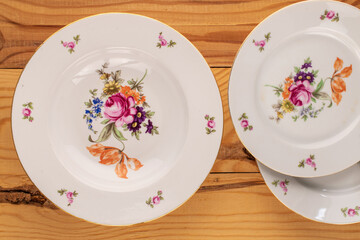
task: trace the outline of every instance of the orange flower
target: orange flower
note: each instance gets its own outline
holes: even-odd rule
[[[123,161],[118,163],[117,164],[115,168],[115,173],[116,173],[118,177],[126,179],[128,178],[127,175],[128,170],[127,169],[125,164]]]
[[[90,153],[91,154],[94,156],[100,156],[100,155],[105,149],[105,147],[101,144],[95,144],[89,147],[86,147]]]
[[[140,97],[137,101],[137,103],[138,105],[144,103],[146,101],[146,97],[143,95],[144,96],[140,96]]]
[[[127,173],[128,171],[126,165],[132,170],[136,171],[142,167],[144,167],[143,166],[139,160],[135,158],[129,158],[124,152],[119,149],[114,147],[104,146],[101,144],[93,144],[92,146],[88,147],[86,147],[90,153],[94,156],[100,156],[100,160],[99,163],[106,165],[111,165],[117,163],[115,167],[115,173],[116,173],[118,177],[127,179]],[[125,163],[126,160],[126,164]]]
[[[285,82],[282,94],[283,98],[286,99],[289,97],[290,93],[290,91],[288,90],[291,85],[292,85],[293,81],[291,78],[287,77],[285,80]]]
[[[136,102],[137,101],[138,101],[140,94],[136,91],[132,90],[130,94],[130,96],[132,96]]]
[[[119,91],[127,97],[129,97],[131,95],[132,91],[130,87],[128,86],[124,86],[120,88],[122,89]]]
[[[343,65],[343,60],[339,58],[337,58],[334,64],[334,73],[331,79],[331,84],[330,82],[332,93],[332,100],[338,105],[340,102],[342,98],[342,92],[346,91],[346,84],[343,78],[346,78],[350,76],[352,72],[352,65],[349,66],[342,69]],[[342,71],[339,73],[340,69]]]

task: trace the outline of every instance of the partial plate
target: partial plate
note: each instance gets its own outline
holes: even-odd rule
[[[12,129],[17,152],[26,172],[34,183],[53,203],[74,216],[96,223],[108,225],[127,225],[148,221],[167,214],[181,205],[195,193],[209,172],[217,155],[222,135],[223,113],[219,91],[211,70],[198,50],[181,34],[161,22],[142,16],[130,14],[113,13],[93,16],[74,22],[52,35],[37,51],[26,66],[17,85],[12,108]]]
[[[332,1],[306,1],[289,6],[271,15],[256,27],[244,42],[237,56],[232,69],[229,86],[229,100],[231,115],[237,133],[246,148],[263,164],[277,171],[288,175],[306,177],[317,177],[331,174],[344,170],[359,161],[360,146],[360,95],[357,91],[360,87],[360,81],[356,81],[360,76],[360,31],[355,22],[360,21],[360,10],[350,5]]]
[[[360,162],[343,171],[329,176],[314,178],[303,178],[293,177],[278,173],[272,170],[259,162],[257,162],[261,173],[267,185],[273,194],[286,206],[293,211],[309,219],[320,222],[335,224],[348,224],[360,222],[360,206],[359,202],[360,196]]]

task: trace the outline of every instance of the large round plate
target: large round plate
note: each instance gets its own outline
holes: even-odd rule
[[[360,206],[359,202],[360,196],[360,163],[356,164],[349,168],[336,174],[315,178],[305,178],[293,177],[278,173],[258,162],[259,169],[267,185],[272,192],[285,206],[304,217],[315,221],[334,224],[347,224],[360,222]]]
[[[26,172],[37,187],[53,202],[68,213],[92,222],[109,225],[127,225],[155,219],[177,208],[194,194],[209,172],[217,155],[221,140],[223,119],[221,101],[217,85],[211,71],[203,57],[189,41],[175,30],[158,21],[138,15],[114,13],[93,16],[75,22],[52,35],[37,51],[26,66],[17,85],[12,108],[12,129],[17,152]]]
[[[289,6],[273,14],[256,27],[243,44],[235,60],[231,74],[229,86],[229,100],[232,119],[239,137],[248,150],[260,161],[267,166],[279,172],[294,176],[311,177],[328,175],[348,168],[359,160],[360,152],[360,123],[360,95],[357,91],[360,87],[360,81],[356,80],[360,77],[360,32],[356,23],[360,18],[360,10],[344,3],[329,1],[306,1]],[[306,162],[309,157],[311,161]]]

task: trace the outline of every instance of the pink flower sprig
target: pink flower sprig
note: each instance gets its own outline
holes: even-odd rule
[[[328,19],[332,21],[333,22],[338,22],[340,20],[339,15],[340,14],[333,12],[335,11],[329,10],[331,11],[325,10],[323,15],[320,16],[320,19],[323,20]]]
[[[315,172],[317,169],[316,164],[314,160],[315,159],[315,155],[310,155],[310,157],[306,159],[301,160],[299,163],[298,167],[306,168],[305,167],[305,165],[307,165],[313,168]]]
[[[159,40],[157,41],[159,41],[156,46],[159,48],[164,47],[174,47],[176,44],[177,43],[171,40],[170,41],[170,42],[167,41],[162,34],[162,32],[160,32],[158,38]]]
[[[239,119],[238,119],[240,122],[240,124],[244,131],[248,131],[247,130],[251,131],[253,130],[253,126],[249,124],[248,118],[246,114],[247,113],[243,113]]]
[[[152,208],[154,208],[154,205],[158,205],[160,202],[160,201],[164,200],[163,195],[162,197],[163,192],[160,190],[158,191],[156,196],[150,197],[149,198],[146,202],[146,204],[150,206]]]
[[[63,47],[67,48],[70,54],[76,51],[74,49],[77,44],[78,46],[78,42],[80,41],[80,35],[77,35],[74,37],[73,38],[74,41],[66,42],[65,40],[65,42],[61,40],[61,45],[62,43]]]
[[[216,132],[215,128],[216,126],[215,117],[210,117],[209,115],[205,115],[205,120],[207,120],[207,126],[205,127],[206,133],[206,134],[210,134]]]
[[[65,195],[67,198],[68,203],[67,206],[71,206],[71,205],[74,201],[74,197],[77,197],[78,195],[79,194],[75,191],[71,192],[72,191],[67,191],[66,189],[62,189],[57,191],[60,195],[60,196]]]
[[[31,102],[27,102],[29,103],[26,103],[21,106],[25,107],[22,109],[23,119],[27,119],[30,123],[31,122],[35,119],[31,116],[33,108],[33,103]]]
[[[359,206],[355,206],[355,208],[351,208],[345,207],[346,208],[341,208],[341,212],[343,213],[344,217],[348,217],[346,216],[352,217],[356,215],[357,216],[359,216],[359,212],[360,208]]]
[[[273,181],[272,184],[273,185],[276,187],[279,186],[281,187],[284,193],[284,195],[286,195],[288,191],[287,185],[288,187],[289,183],[289,182],[286,178],[284,181],[276,180]]]
[[[271,32],[268,33],[264,35],[265,39],[264,40],[256,41],[257,40],[253,39],[253,42],[256,47],[259,47],[259,51],[261,52],[263,51],[266,44],[270,39],[271,37]]]

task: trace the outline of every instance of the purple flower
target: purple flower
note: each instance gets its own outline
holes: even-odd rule
[[[141,128],[141,124],[135,120],[131,123],[127,124],[128,131],[129,130],[133,132],[136,132],[137,131]]]
[[[137,112],[134,117],[134,121],[137,121],[140,125],[146,118],[146,114],[144,110],[143,112],[143,107],[136,106],[138,107],[136,107],[137,111]]]
[[[240,124],[241,126],[241,127],[245,128],[249,125],[248,120],[244,119],[243,119]]]
[[[332,19],[335,15],[335,12],[333,11],[329,11],[326,16],[328,19]]]
[[[149,119],[148,120],[148,124],[146,126],[147,129],[145,133],[147,133],[151,134],[153,127],[152,121]]]
[[[160,197],[158,196],[154,196],[152,200],[153,204],[159,204],[160,202]]]
[[[307,158],[306,160],[306,164],[311,166],[312,165],[312,161],[311,158]]]
[[[265,40],[263,40],[259,41],[259,43],[260,47],[264,47],[265,45]]]
[[[309,72],[305,74],[304,77],[305,80],[309,81],[309,83],[312,83],[314,80],[314,74]]]
[[[216,124],[214,120],[209,120],[207,124],[208,127],[212,129],[213,128],[217,125]]]
[[[281,181],[279,185],[280,187],[284,189],[285,187],[286,189],[286,185],[285,181]]]
[[[24,108],[22,112],[24,116],[29,117],[31,114],[31,110],[28,108]]]
[[[348,216],[352,216],[351,217],[355,215],[356,213],[355,209],[351,209],[351,207],[348,211]]]
[[[309,63],[304,63],[301,68],[301,69],[305,69],[310,68],[312,67],[312,63],[311,62]]]
[[[305,79],[305,72],[301,71],[300,71],[295,75],[294,79],[295,83],[297,81],[304,81]]]

